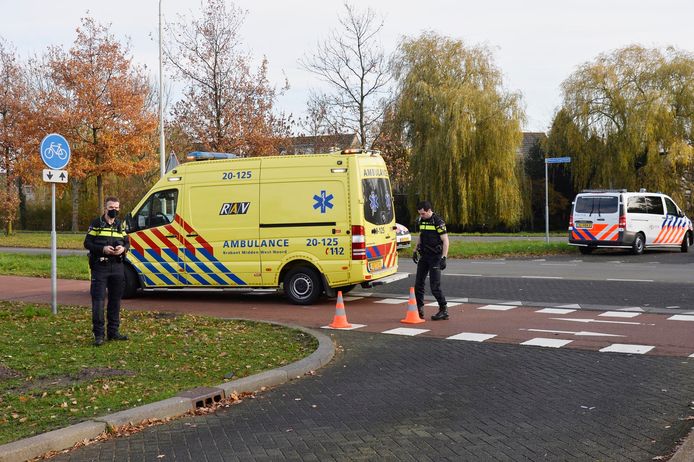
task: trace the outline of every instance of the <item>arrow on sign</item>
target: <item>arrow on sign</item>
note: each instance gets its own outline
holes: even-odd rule
[[[611,334],[594,332],[584,331],[575,332],[571,331],[552,330],[536,329],[519,329],[521,330],[525,330],[533,332],[553,333],[574,335],[577,336],[593,336],[616,337],[626,337],[623,335]]]
[[[66,178],[65,172],[63,170],[59,176],[60,180],[65,180]]]
[[[51,171],[49,171],[46,175],[50,181],[51,178],[52,180],[53,175]]]

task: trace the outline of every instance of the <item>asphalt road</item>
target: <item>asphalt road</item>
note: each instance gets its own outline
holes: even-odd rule
[[[451,259],[443,275],[442,284],[446,295],[452,297],[463,297],[493,301],[521,301],[527,304],[541,305],[547,303],[581,304],[609,306],[663,308],[694,310],[694,253],[653,251],[638,256],[623,252],[600,252],[587,256],[554,256],[542,258],[482,260],[472,259]],[[404,294],[414,283],[415,265],[410,259],[401,258],[399,271],[410,273],[410,278],[366,291],[385,295]]]

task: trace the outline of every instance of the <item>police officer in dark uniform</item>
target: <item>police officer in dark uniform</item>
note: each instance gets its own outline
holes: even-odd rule
[[[425,282],[427,275],[429,276],[431,292],[438,302],[439,311],[430,318],[434,320],[447,320],[449,316],[447,310],[447,303],[440,287],[441,271],[445,269],[449,243],[445,222],[432,211],[432,207],[430,201],[422,201],[416,204],[420,218],[420,234],[419,241],[413,254],[413,260],[417,265],[415,288],[416,301],[420,318],[424,320],[424,302]]]
[[[129,239],[125,231],[125,225],[117,218],[119,210],[119,200],[115,197],[106,197],[105,202],[105,210],[103,215],[95,219],[91,223],[84,241],[84,247],[89,250],[89,262],[91,273],[92,320],[95,346],[100,346],[104,344],[104,301],[108,294],[106,335],[108,340],[128,340],[127,336],[119,333],[120,317],[120,302],[123,294],[125,280],[123,260],[129,248]]]

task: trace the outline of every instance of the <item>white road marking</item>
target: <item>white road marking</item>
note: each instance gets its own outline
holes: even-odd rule
[[[493,262],[487,261],[478,262],[476,261],[471,261],[467,263],[472,265],[479,264],[485,264],[500,265],[504,265],[508,262],[502,261],[491,261]]]
[[[574,309],[570,309],[550,308],[546,308],[539,310],[535,311],[536,313],[555,314],[559,315],[560,314],[567,314],[577,311]]]
[[[398,304],[407,303],[409,299],[407,299],[385,298],[387,299],[383,299],[375,301],[374,303],[389,304]]]
[[[502,302],[499,304],[504,305],[522,305],[522,302],[520,301],[515,301],[513,302]]]
[[[573,340],[552,339],[546,338],[535,338],[521,343],[521,345],[534,346],[557,348],[564,346],[573,341]]]
[[[581,309],[581,306],[578,304],[568,304],[564,305],[556,305],[555,308],[566,308],[577,309]]]
[[[521,278],[532,279],[564,279],[563,277],[553,276],[521,276]]]
[[[573,322],[592,323],[605,323],[616,324],[637,325],[642,325],[642,323],[635,322],[621,321],[613,321],[601,320],[591,319],[569,318],[550,318],[556,320],[560,320]]]
[[[688,356],[691,358],[694,358],[694,354],[692,354]]]
[[[644,354],[652,350],[654,346],[631,344],[613,344],[598,351],[602,352],[614,352],[619,353],[640,354]]]
[[[610,317],[628,318],[632,318],[640,315],[641,313],[634,312],[614,311],[609,311],[599,314],[599,316]]]
[[[409,336],[414,336],[430,331],[427,329],[405,328],[397,328],[388,330],[381,333],[388,334],[400,335]]]
[[[537,262],[543,262],[547,260],[545,259],[534,259],[530,261]]]
[[[690,315],[675,315],[668,318],[667,317],[668,320],[679,321],[694,321],[694,316]]]
[[[596,332],[584,331],[579,331],[577,332],[571,331],[553,330],[535,329],[519,329],[528,331],[533,332],[553,333],[566,334],[580,336],[596,336],[601,337],[599,336],[608,337],[625,337],[624,335],[610,334]]]
[[[654,282],[654,280],[636,279],[629,279],[613,278],[609,278],[605,280],[607,281],[620,282]]]
[[[473,277],[483,277],[483,275],[481,274],[477,274],[459,273],[443,273],[444,275],[451,276]]]
[[[484,306],[478,307],[478,309],[483,310],[506,311],[509,310],[516,308],[516,306],[504,305],[486,305]]]
[[[447,339],[452,340],[457,340],[478,342],[482,342],[489,339],[496,337],[496,334],[473,333],[467,332],[462,333],[447,337]]]
[[[359,300],[365,298],[361,296],[344,296],[343,299],[343,301],[354,301]]]
[[[622,308],[616,311],[638,312],[642,313],[645,312],[641,307],[628,307],[626,308]]]
[[[469,299],[467,298],[448,298],[447,301],[450,301],[463,303],[467,303]]]
[[[462,303],[453,302],[447,301],[447,307],[449,308],[461,305]],[[425,304],[425,306],[434,306],[438,307],[438,302],[433,302]]]
[[[673,305],[671,306],[666,306],[666,308],[671,309],[679,308],[681,307],[677,305]]]
[[[569,266],[573,267],[577,266],[577,264],[573,263],[542,263],[541,266]]]
[[[346,328],[334,328],[328,325],[320,327],[324,329],[341,330],[353,330],[361,328],[366,326],[367,325],[350,323],[352,327]]]

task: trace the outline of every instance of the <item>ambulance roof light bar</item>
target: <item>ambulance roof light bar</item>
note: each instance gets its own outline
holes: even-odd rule
[[[194,160],[198,161],[207,160],[214,160],[227,159],[238,158],[239,155],[231,153],[207,152],[196,151],[190,152],[187,156],[187,160]]]
[[[369,154],[373,156],[377,155],[381,155],[379,150],[366,149],[358,148],[351,148],[349,149],[345,149],[341,151],[341,154],[358,154],[362,153]]]

